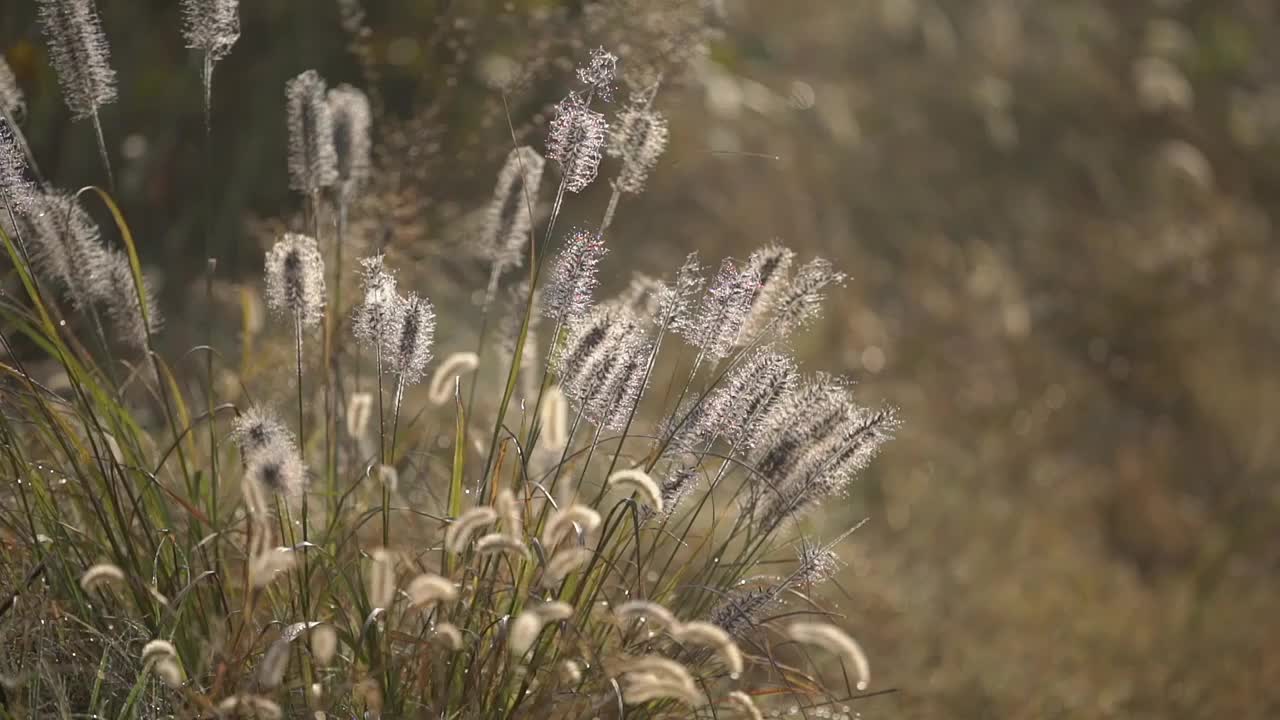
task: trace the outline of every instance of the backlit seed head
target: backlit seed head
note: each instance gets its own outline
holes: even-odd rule
[[[325,293],[324,264],[314,238],[296,233],[285,233],[265,255],[265,288],[267,307],[278,315],[291,314],[304,328],[317,326],[324,315]]]

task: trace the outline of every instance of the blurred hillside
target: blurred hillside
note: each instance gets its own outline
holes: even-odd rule
[[[742,256],[772,238],[832,259],[853,276],[821,327],[797,342],[814,367],[841,368],[858,379],[863,400],[900,405],[907,426],[850,499],[843,520],[871,518],[849,543],[840,606],[873,659],[877,685],[899,691],[858,705],[864,717],[1266,718],[1280,716],[1280,557],[1279,422],[1280,252],[1273,216],[1280,203],[1280,5],[1259,0],[723,0],[720,13],[693,8],[722,28],[707,59],[664,87],[659,104],[670,114],[674,144],[646,194],[623,204],[611,244],[616,266],[656,271],[691,249]],[[105,112],[125,208],[150,260],[163,270],[176,321],[187,280],[204,266],[191,196],[212,187],[215,247],[229,274],[254,271],[260,251],[248,220],[298,205],[286,190],[281,99],[285,79],[314,66],[332,82],[365,82],[335,2],[245,2],[242,39],[215,75],[215,156],[205,178],[197,62],[181,46],[175,2],[100,0],[121,79],[121,100]],[[452,204],[479,204],[509,140],[500,98],[483,70],[499,57],[519,67],[652,27],[581,22],[590,3],[480,2],[460,12],[449,3],[370,3],[366,45],[386,107],[383,126],[410,138],[424,113],[439,123],[428,157],[397,157],[397,173],[419,167],[430,203],[392,243],[411,257],[439,258]],[[0,6],[0,42],[29,97],[28,132],[47,173],[67,186],[98,180],[93,140],[62,108],[28,2]],[[559,94],[551,61],[513,102],[517,125]],[[567,211],[596,217],[606,198],[600,186]],[[574,21],[574,36],[541,13],[553,4]]]

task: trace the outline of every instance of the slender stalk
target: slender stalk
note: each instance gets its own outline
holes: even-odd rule
[[[100,158],[107,176],[109,189],[113,195],[116,190],[115,178],[110,161],[100,120],[99,114],[95,108],[91,115],[96,137]]]

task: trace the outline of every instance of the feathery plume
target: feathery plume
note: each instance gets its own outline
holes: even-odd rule
[[[169,657],[157,661],[151,668],[152,672],[168,687],[175,690],[180,688],[184,681],[184,675],[181,667],[174,658]]]
[[[333,138],[332,142],[336,159],[336,186],[340,202],[345,205],[350,203],[368,180],[371,170],[371,112],[368,99],[364,92],[352,86],[344,84],[328,91],[326,100],[331,118]]]
[[[88,592],[114,584],[124,584],[125,576],[122,570],[114,564],[100,563],[89,567],[80,577],[79,584],[84,591]]]
[[[35,196],[26,213],[18,217],[22,236],[26,242],[35,271],[40,278],[60,284],[77,311],[84,311],[96,304],[125,290],[112,285],[110,252],[102,243],[98,226],[72,195],[56,192],[49,192]],[[8,213],[0,213],[7,232],[12,232],[8,225]]]
[[[739,269],[733,261],[725,259],[704,295],[695,318],[681,328],[683,334],[690,343],[699,348],[707,359],[714,362],[724,358],[736,344],[752,307],[752,301],[759,287],[759,275],[750,266]]]
[[[338,180],[337,156],[334,144],[334,132],[332,115],[326,99],[325,82],[315,70],[307,70],[286,83],[286,100],[289,141],[288,164],[291,189],[310,195],[333,185]]]
[[[531,214],[538,201],[538,192],[545,165],[544,159],[531,147],[523,146],[514,149],[510,152],[499,174],[492,199],[486,211],[479,245],[494,262],[493,274],[499,277],[506,269],[519,267],[527,250],[533,221]]]
[[[694,707],[704,705],[707,701],[697,687],[687,668],[675,661],[655,655],[648,655],[627,660],[622,667],[623,677],[622,689],[625,702],[633,705],[660,699],[674,699]]]
[[[592,295],[596,287],[598,266],[607,250],[601,237],[592,232],[579,230],[572,233],[557,256],[552,267],[550,278],[542,294],[542,306],[544,315],[564,324],[568,324],[586,313],[591,304]]]
[[[781,335],[804,326],[819,316],[827,288],[840,285],[845,281],[846,275],[833,269],[829,261],[821,258],[815,258],[801,267],[792,281],[782,290],[777,293],[774,303],[777,316],[777,329]]]
[[[779,605],[779,598],[785,589],[785,584],[773,587],[737,588],[726,595],[722,601],[711,611],[708,617],[709,622],[723,629],[732,636],[743,637],[759,623],[765,616]]]
[[[840,557],[832,550],[832,546],[817,545],[803,541],[798,551],[798,565],[790,580],[790,584],[794,586],[809,587],[820,584],[828,580],[836,574],[840,568]]]
[[[291,314],[304,328],[318,325],[323,316],[325,300],[325,285],[323,260],[313,237],[294,233],[285,233],[265,255],[265,294],[268,308],[278,314]]]
[[[675,640],[683,644],[710,647],[720,656],[733,679],[739,677],[744,670],[744,658],[737,645],[723,629],[710,623],[698,621],[681,624],[670,632]]]
[[[547,158],[557,162],[561,166],[563,189],[576,193],[583,191],[596,177],[607,137],[607,123],[603,114],[591,109],[585,100],[576,93],[570,93],[557,105],[555,115],[550,125],[547,143]]]
[[[3,201],[0,205],[5,206],[16,214],[22,214],[38,204],[40,195],[39,187],[27,176],[27,163],[23,152],[19,146],[17,138],[4,117],[0,117],[0,197]],[[4,104],[3,73],[8,69],[0,59],[0,104]]]
[[[562,392],[586,419],[604,428],[615,429],[623,426],[644,390],[650,346],[638,321],[626,312],[614,307],[603,306],[570,327],[563,351],[555,360],[554,369],[560,377]]]
[[[611,130],[606,152],[609,156],[621,159],[622,165],[613,186],[620,192],[634,194],[642,192],[648,177],[666,148],[669,135],[667,121],[661,113],[651,108],[647,99],[633,98],[631,104],[618,113],[616,126]]]
[[[830,624],[811,622],[796,622],[789,626],[787,632],[789,637],[797,643],[817,646],[840,657],[844,661],[854,666],[858,678],[856,686],[859,691],[868,689],[870,677],[869,662],[860,644],[841,629]]]
[[[368,577],[368,592],[370,604],[374,607],[386,609],[390,607],[394,600],[396,585],[396,554],[384,548],[377,548],[371,554],[371,562]]]
[[[606,102],[612,102],[612,95],[614,88],[614,83],[617,73],[619,58],[602,47],[590,50],[588,64],[578,67],[577,72],[578,81],[591,87],[596,95]]]
[[[457,599],[458,593],[456,586],[446,578],[429,573],[425,573],[416,577],[408,584],[406,591],[413,606],[422,609],[429,609],[440,602],[451,602]]]
[[[163,323],[152,285],[147,276],[142,276],[141,299],[146,301],[144,314],[129,257],[123,250],[108,250],[106,254],[105,273],[108,277],[111,292],[102,299],[105,303],[108,317],[117,334],[135,348],[143,349],[147,348],[149,335],[155,333]]]
[[[508,637],[508,646],[513,655],[522,656],[532,647],[545,626],[550,623],[566,620],[574,614],[574,608],[566,603],[555,601],[521,612],[512,623]]]
[[[395,276],[385,268],[384,255],[378,254],[360,260],[362,284],[364,291],[363,301],[353,310],[352,323],[353,333],[356,339],[372,347],[385,346],[388,342],[389,330],[398,324],[400,315],[404,313],[404,301],[398,294]]]
[[[497,512],[493,508],[486,506],[477,506],[465,511],[448,526],[445,535],[445,549],[451,553],[461,553],[469,543],[472,536],[481,529],[496,522],[498,518]]]
[[[751,306],[739,339],[741,343],[750,340],[756,335],[764,330],[770,317],[777,308],[778,299],[787,291],[790,269],[795,257],[794,251],[778,244],[771,244],[753,252],[747,262],[748,272],[754,272],[758,279],[758,285],[751,301]]]
[[[64,101],[77,120],[94,116],[102,105],[111,104],[116,98],[116,75],[110,64],[109,47],[93,0],[39,0],[41,22],[49,47],[51,61],[55,69],[62,91]]]
[[[442,405],[453,399],[454,379],[464,373],[473,371],[479,366],[479,358],[475,352],[458,352],[451,355],[442,362],[436,370],[429,385],[428,397],[431,403],[437,405]]]
[[[636,493],[647,506],[655,513],[663,513],[663,504],[661,491],[657,483],[646,473],[639,469],[624,469],[614,473],[607,479],[607,485]]]
[[[320,666],[328,666],[337,654],[339,639],[336,629],[330,624],[325,623],[313,627],[309,632],[309,639],[312,655]]]
[[[699,452],[716,439],[721,437],[736,447],[751,448],[757,432],[769,414],[798,384],[799,378],[795,362],[791,357],[768,348],[756,351],[729,373],[722,384],[685,414],[677,412],[677,418],[684,424],[675,432],[672,445],[691,452]]]
[[[393,313],[385,335],[384,359],[387,371],[397,373],[405,385],[414,385],[422,379],[426,366],[432,358],[431,351],[435,329],[435,311],[430,301],[411,292],[403,302],[401,311]]]
[[[291,498],[300,496],[306,486],[306,468],[292,442],[275,442],[256,451],[249,456],[244,474],[246,497],[251,499],[251,510],[261,516],[269,511],[268,496],[275,495]]]
[[[568,442],[567,402],[559,386],[552,386],[546,392],[540,412],[543,446],[555,450],[561,450]]]
[[[658,518],[664,520],[671,517],[679,506],[697,490],[699,475],[698,465],[682,464],[670,471],[664,479],[661,486],[662,511],[654,514]]]
[[[209,56],[210,61],[215,62],[225,57],[240,36],[240,23],[238,11],[238,0],[183,0],[183,33],[187,48],[202,50]]]
[[[6,116],[14,120],[21,118],[25,113],[25,98],[14,74],[4,58],[0,55],[0,116]]]
[[[598,512],[591,508],[583,505],[574,504],[554,510],[548,519],[543,531],[542,542],[545,548],[552,549],[559,543],[564,535],[573,532],[581,539],[599,527],[601,523],[601,518]]]

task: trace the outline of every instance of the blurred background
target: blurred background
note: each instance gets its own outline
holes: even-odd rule
[[[846,570],[832,595],[872,657],[877,686],[898,692],[860,702],[861,716],[892,718],[1264,718],[1280,716],[1280,375],[1274,368],[1280,337],[1280,253],[1273,219],[1280,200],[1280,6],[1269,0],[600,0],[433,1],[255,0],[242,4],[242,38],[214,73],[213,154],[206,160],[198,58],[182,47],[178,5],[168,0],[98,0],[120,78],[120,100],[102,113],[125,213],[165,288],[170,347],[182,350],[211,310],[187,294],[211,254],[219,259],[219,281],[256,280],[265,229],[288,223],[301,204],[286,188],[283,82],[306,68],[376,91],[381,152],[376,190],[363,210],[372,244],[386,244],[429,295],[480,285],[485,267],[453,239],[467,209],[482,206],[513,134],[538,146],[548,104],[560,98],[574,63],[599,43],[620,53],[638,77],[665,70],[658,106],[671,117],[672,145],[644,196],[624,200],[612,236],[609,287],[624,287],[631,269],[663,272],[690,251],[740,257],[776,238],[807,256],[825,255],[852,275],[818,328],[796,341],[807,368],[848,372],[865,403],[899,405],[906,428],[830,516],[833,529],[870,518],[845,546]],[[24,126],[47,175],[69,188],[101,179],[91,128],[70,121],[47,63],[32,1],[0,6],[0,46],[29,99]],[[601,182],[567,209],[570,216],[599,217],[608,189]],[[196,197],[212,203],[213,233],[206,249]]]

